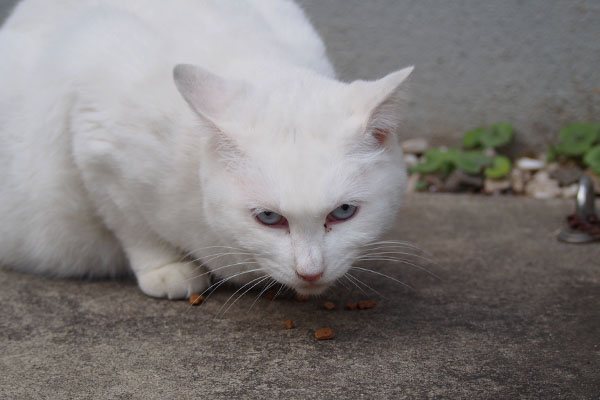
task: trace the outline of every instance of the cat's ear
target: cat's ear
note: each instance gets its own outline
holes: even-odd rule
[[[243,153],[232,138],[222,130],[222,122],[226,117],[226,113],[242,100],[245,93],[248,89],[244,84],[226,81],[222,78],[199,67],[185,64],[178,64],[173,71],[173,75],[176,86],[183,97],[191,107],[204,121],[212,134],[209,141],[214,150],[214,154],[231,166],[241,162],[245,157]]]
[[[358,84],[365,100],[368,114],[368,119],[366,125],[366,133],[380,146],[384,145],[390,136],[395,133],[400,124],[400,109],[404,100],[402,84],[415,68],[411,66],[389,74],[375,82],[369,82],[359,81],[354,83]]]
[[[173,71],[173,76],[176,86],[183,97],[192,108],[202,117],[216,124],[224,113],[235,103],[242,97],[247,88],[243,84],[236,82],[230,82],[200,67],[186,64],[178,64]]]

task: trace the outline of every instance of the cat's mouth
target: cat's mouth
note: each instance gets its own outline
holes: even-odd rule
[[[305,295],[316,295],[320,294],[328,288],[329,284],[321,282],[303,282],[303,283],[295,286],[295,290],[300,294]]]

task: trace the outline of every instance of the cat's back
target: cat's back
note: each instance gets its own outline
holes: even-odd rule
[[[51,2],[44,0],[22,0],[0,31],[0,49],[9,57],[0,64],[0,71],[8,65],[18,65],[26,71],[44,55],[70,45],[73,40],[86,41],[84,46],[102,46],[102,41],[112,36],[118,36],[125,46],[128,41],[148,41],[161,51],[165,62],[175,63],[188,62],[202,65],[208,69],[218,70],[224,75],[235,75],[240,72],[232,68],[236,61],[245,61],[272,56],[284,59],[302,67],[315,70],[326,75],[333,75],[333,70],[326,56],[325,47],[300,7],[293,0],[177,0],[168,2],[161,0],[59,0]]]

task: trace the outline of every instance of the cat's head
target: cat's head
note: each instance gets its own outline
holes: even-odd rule
[[[377,81],[356,81],[348,84],[300,71],[295,79],[274,79],[261,87],[246,83],[225,80],[198,67],[180,64],[174,71],[176,85],[183,96],[200,117],[205,152],[201,154],[201,175],[205,216],[215,231],[232,245],[245,248],[271,277],[305,294],[318,294],[347,272],[364,246],[382,234],[394,220],[400,202],[406,179],[401,150],[396,136],[402,95],[400,85],[412,71],[412,67],[395,72]]]

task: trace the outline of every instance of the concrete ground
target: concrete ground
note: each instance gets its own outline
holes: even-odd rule
[[[363,293],[347,282],[321,298],[301,304],[291,299],[259,300],[251,310],[257,292],[244,296],[220,319],[214,318],[234,289],[219,290],[202,306],[191,308],[187,302],[158,300],[143,296],[133,282],[55,280],[0,270],[0,399],[81,398],[163,399],[168,398],[424,398],[507,399],[526,398],[585,399],[598,398],[600,384],[600,243],[579,246],[559,243],[554,238],[573,202],[561,200],[545,201],[506,197],[477,197],[435,194],[410,197],[390,237],[409,241],[432,253],[439,263],[424,265],[440,279],[409,265],[371,264],[372,268],[409,284],[412,290],[375,274],[356,273],[364,282],[382,294]],[[374,310],[348,311],[341,306],[345,301],[373,298],[379,303]],[[315,341],[313,331],[327,325],[338,335],[331,341]],[[322,309],[322,300],[332,300],[339,306],[334,312]],[[285,319],[293,319],[297,328],[288,330],[282,326]]]

